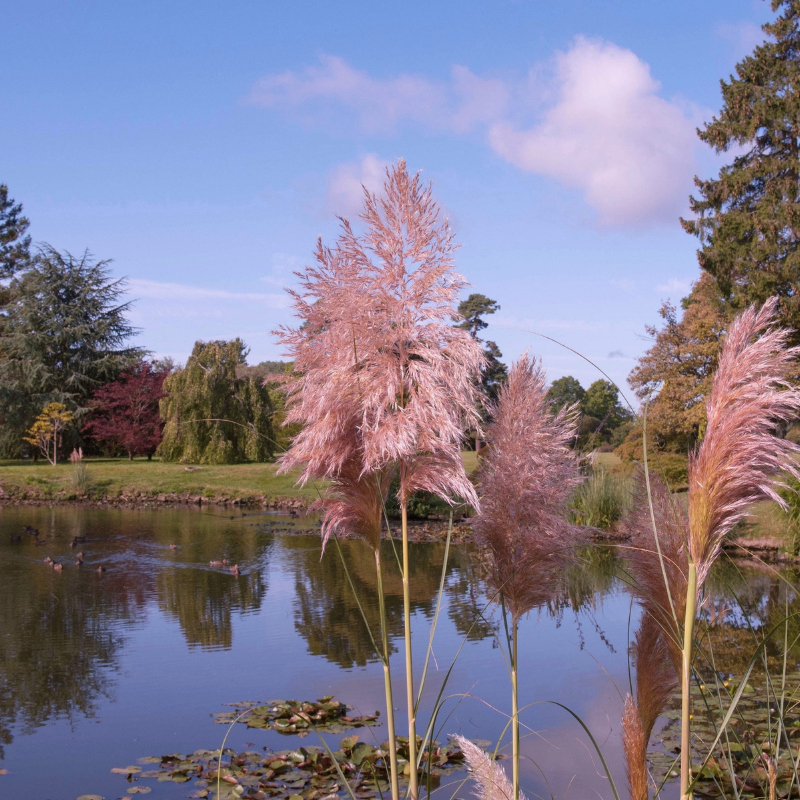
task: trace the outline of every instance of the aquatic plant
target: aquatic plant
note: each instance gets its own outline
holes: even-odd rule
[[[396,470],[399,480],[398,497],[401,513],[407,704],[411,762],[418,763],[411,643],[407,514],[408,500],[415,491],[428,491],[449,501],[454,495],[477,508],[479,500],[459,458],[464,429],[479,429],[478,379],[485,360],[479,344],[465,331],[450,325],[458,316],[453,307],[465,282],[453,269],[454,237],[427,187],[399,161],[389,170],[380,198],[364,190],[363,233],[357,235],[347,220],[341,220],[341,233],[333,249],[318,243],[315,264],[298,273],[300,290],[290,292],[300,325],[276,332],[295,363],[295,378],[288,384],[286,424],[299,423],[303,426],[281,461],[281,471],[301,467],[301,482],[324,477],[334,481],[338,498],[336,527],[350,526],[362,513],[345,510],[354,501],[376,507],[363,493]],[[418,798],[416,769],[412,769],[410,791],[411,800]]]
[[[497,402],[492,410],[494,421],[487,432],[488,447],[478,478],[482,508],[474,521],[475,536],[484,553],[489,589],[500,601],[511,619],[509,646],[512,698],[513,797],[519,798],[518,626],[520,618],[533,608],[550,600],[556,590],[577,538],[577,531],[566,519],[569,498],[580,481],[578,453],[570,447],[576,428],[575,409],[565,408],[553,414],[546,393],[546,379],[540,364],[526,354],[511,367],[507,386],[501,388]]]

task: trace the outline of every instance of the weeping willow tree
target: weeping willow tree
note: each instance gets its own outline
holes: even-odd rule
[[[231,341],[196,342],[185,368],[175,371],[164,382],[165,397],[160,401],[160,413],[165,422],[163,438],[158,451],[163,460],[185,463],[226,464],[247,461],[266,461],[273,456],[273,410],[268,391],[261,380],[251,376],[237,377],[237,368],[246,363],[247,348],[239,338]]]

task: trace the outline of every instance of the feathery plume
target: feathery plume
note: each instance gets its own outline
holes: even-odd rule
[[[479,343],[465,330],[451,326],[459,317],[453,306],[466,281],[453,270],[454,235],[419,175],[410,176],[402,159],[389,170],[380,198],[364,190],[363,233],[357,235],[348,221],[342,218],[340,235],[333,249],[318,243],[315,265],[297,273],[301,289],[290,292],[301,326],[276,332],[294,360],[296,377],[288,387],[286,424],[299,423],[304,426],[280,461],[280,471],[301,467],[301,483],[316,477],[332,479],[338,497],[328,504],[324,532],[347,527],[373,541],[373,519],[384,480],[395,468],[399,474],[403,548],[402,562],[408,720],[409,762],[415,765],[417,740],[411,647],[407,504],[412,492],[426,488],[449,502],[457,495],[477,509],[478,497],[460,459],[460,447],[465,429],[479,429],[478,380],[486,361]],[[418,800],[417,771],[410,771],[409,800]],[[380,576],[378,547],[374,548]]]
[[[477,379],[485,361],[479,344],[465,331],[450,325],[458,316],[453,307],[465,280],[453,270],[454,237],[446,220],[442,221],[430,187],[424,187],[418,175],[410,176],[402,159],[389,171],[381,198],[365,192],[364,233],[357,236],[349,222],[342,219],[342,231],[334,248],[316,247],[316,265],[299,272],[300,290],[290,292],[301,325],[296,329],[282,328],[277,334],[295,361],[296,378],[289,387],[287,421],[304,425],[288,453],[281,458],[281,471],[301,466],[303,482],[313,477],[335,477],[358,449],[364,473],[381,471],[396,463],[400,468],[400,502],[424,487],[447,499],[456,494],[477,507],[477,496],[458,456],[464,428],[479,426]],[[361,433],[353,440],[353,426]]]
[[[635,475],[632,505],[622,524],[630,538],[629,563],[633,582],[632,589],[643,610],[643,619],[652,619],[658,624],[676,674],[680,675],[682,652],[682,634],[680,626],[685,614],[687,583],[686,567],[688,554],[687,546],[688,520],[682,503],[675,500],[660,476],[653,468],[650,472],[650,494],[648,495],[643,467]]]
[[[574,487],[579,483],[578,456],[569,446],[575,435],[576,422],[574,408],[551,413],[546,399],[545,376],[540,364],[525,354],[510,369],[507,386],[502,387],[493,410],[494,421],[488,432],[488,452],[480,469],[481,509],[473,524],[476,540],[484,549],[489,590],[499,596],[511,615],[509,646],[512,698],[512,788],[514,800],[520,800],[520,759],[518,684],[518,625],[521,615],[553,597],[576,539],[576,529],[565,521],[566,506]]]
[[[388,470],[381,473],[363,473],[362,464],[356,457],[344,464],[332,481],[326,496],[312,504],[310,511],[321,511],[323,516],[321,529],[323,551],[331,534],[337,532],[345,536],[353,535],[364,539],[373,550],[378,550],[380,544],[384,507],[392,479],[392,471]]]
[[[510,368],[508,385],[502,388],[493,411],[494,421],[487,434],[488,446],[478,477],[481,494],[481,511],[473,523],[476,539],[485,550],[490,590],[502,595],[515,622],[529,610],[551,598],[569,551],[576,538],[576,529],[565,521],[567,505],[575,486],[579,483],[578,456],[569,446],[575,435],[576,423],[574,411],[568,408],[552,415],[546,399],[545,375],[539,363],[526,354]]]
[[[514,791],[511,783],[508,779],[504,769],[489,754],[469,740],[462,736],[458,735],[452,737],[464,754],[468,769],[475,782],[474,796],[479,800],[514,800]],[[520,792],[519,796],[520,800],[526,800],[525,795]]]
[[[800,411],[800,391],[789,383],[789,378],[800,349],[787,347],[789,331],[773,327],[778,300],[772,297],[759,310],[751,306],[734,320],[725,341],[707,404],[707,426],[702,444],[689,460],[689,546],[691,561],[697,565],[698,585],[702,585],[720,550],[723,538],[748,512],[749,506],[762,499],[771,499],[786,507],[777,490],[784,485],[778,476],[787,473],[797,478],[800,473],[795,457],[800,451],[796,444],[774,435],[776,426],[797,416]]]
[[[648,800],[647,746],[654,726],[679,683],[679,672],[675,668],[664,633],[658,620],[644,611],[633,649],[636,668],[636,702],[629,694],[626,699],[622,721],[622,735],[631,800]]]

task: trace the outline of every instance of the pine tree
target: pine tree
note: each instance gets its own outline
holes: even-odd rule
[[[22,215],[22,205],[14,203],[13,199],[9,198],[7,185],[0,183],[0,279],[11,277],[28,263],[30,255],[29,251],[31,239],[25,234],[29,226],[29,220]]]
[[[229,341],[196,342],[187,364],[167,377],[163,385],[164,396],[160,404],[160,413],[165,422],[162,441],[158,451],[164,460],[185,463],[222,464],[250,461],[266,461],[273,455],[274,445],[272,418],[273,410],[268,389],[261,378],[237,377],[237,370],[246,363],[247,348],[240,339]]]
[[[496,343],[490,340],[484,341],[477,334],[489,326],[484,317],[500,310],[500,304],[480,293],[471,293],[468,298],[460,303],[458,307],[458,312],[464,319],[457,327],[467,330],[474,339],[484,344],[484,356],[487,364],[482,372],[482,388],[484,396],[491,401],[496,401],[500,387],[507,382],[507,366],[501,361],[502,353]]]
[[[701,268],[714,277],[729,309],[734,311],[777,294],[780,298],[780,321],[800,331],[800,204],[798,193],[800,169],[800,0],[772,0],[772,10],[781,12],[776,20],[762,27],[768,39],[736,66],[736,75],[721,83],[724,109],[698,133],[701,139],[719,152],[735,151],[732,163],[722,168],[717,179],[695,180],[700,196],[691,200],[694,220],[680,220],[686,230],[699,238],[701,245],[698,255]]]
[[[28,267],[10,283],[8,303],[0,332],[0,402],[0,452],[9,457],[18,454],[23,434],[41,408],[49,402],[64,403],[79,422],[86,410],[86,401],[97,387],[116,378],[121,370],[141,359],[144,351],[126,344],[135,331],[125,318],[130,303],[120,301],[125,281],[110,279],[108,261],[94,261],[87,251],[80,259],[44,244]]]

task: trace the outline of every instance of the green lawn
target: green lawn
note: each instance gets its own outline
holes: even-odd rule
[[[294,486],[296,475],[276,475],[276,464],[245,464],[193,467],[187,470],[185,465],[140,459],[135,460],[98,458],[84,460],[91,485],[91,495],[95,497],[114,497],[139,494],[156,496],[170,494],[236,499],[255,496],[315,498],[316,493],[313,487],[299,489]],[[55,466],[46,463],[0,461],[0,486],[6,494],[72,499],[77,493],[72,464],[66,463]]]
[[[95,498],[143,495],[147,496],[172,495],[222,499],[257,498],[302,498],[313,501],[318,495],[314,486],[295,487],[296,474],[276,475],[276,465],[271,463],[189,467],[184,465],[144,459],[89,458],[84,460],[91,486],[90,496]],[[70,463],[53,466],[46,462],[0,461],[0,495],[31,499],[74,499],[81,494],[75,482],[75,471]],[[463,457],[467,470],[472,472],[477,462],[474,452],[464,452]]]

